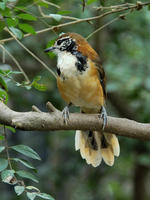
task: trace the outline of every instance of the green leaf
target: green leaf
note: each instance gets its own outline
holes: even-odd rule
[[[0,159],[0,172],[7,168],[8,164],[8,160],[1,158]]]
[[[1,177],[3,182],[10,184],[13,184],[11,185],[16,184],[16,180],[14,180],[14,175],[15,171],[13,170],[5,170],[1,172]]]
[[[34,192],[39,193],[41,191],[39,189],[33,186],[26,186],[26,188],[28,191],[29,189],[31,193],[31,191]]]
[[[0,86],[7,91],[8,91],[8,88],[6,83],[2,77],[0,75]]]
[[[8,95],[6,91],[0,88],[0,100],[4,101],[5,104],[7,104],[8,100]]]
[[[52,39],[54,40],[50,40],[47,44],[46,48],[53,46],[56,40],[57,39]]]
[[[37,83],[38,82],[34,82],[33,84],[32,82],[33,87],[38,90],[41,91],[46,91],[47,89],[46,85]]]
[[[43,198],[43,199],[54,200],[54,199],[51,195],[44,193],[37,193],[37,196]]]
[[[19,12],[19,14],[21,10],[25,12],[27,9],[27,7],[23,6],[15,6],[13,10],[16,12]]]
[[[1,70],[0,68],[0,74],[3,76],[9,75],[8,74],[12,71],[8,70]],[[4,66],[5,68],[5,65]]]
[[[27,196],[30,200],[34,200],[37,194],[33,192],[32,193],[28,192],[27,191]]]
[[[62,18],[63,17],[59,14],[49,14],[49,16],[50,16],[54,19],[59,22]]]
[[[16,131],[16,129],[10,126],[4,126],[12,132],[15,133]]]
[[[20,153],[22,153],[22,154],[34,159],[41,160],[40,156],[31,148],[29,146],[23,145],[17,145],[15,146],[9,147],[16,151]]]
[[[26,161],[18,158],[13,158],[14,161],[19,162],[25,166],[32,169],[35,169],[33,166]]]
[[[5,10],[6,4],[4,2],[0,2],[0,8],[3,10]]]
[[[5,148],[5,146],[0,146],[0,154]]]
[[[10,9],[5,7],[4,11],[3,9],[0,11],[2,16],[6,17],[4,18],[8,17],[12,17],[12,13]]]
[[[16,174],[20,176],[21,177],[29,179],[37,183],[39,182],[36,177],[36,176],[29,172],[27,172],[23,170],[18,170],[20,171],[16,171]]]
[[[16,193],[18,196],[22,194],[24,192],[25,188],[24,186],[15,186],[14,189]]]
[[[11,26],[13,27],[17,25],[18,24],[18,20],[16,19],[11,18],[7,18],[6,20],[8,27],[12,27]]]
[[[37,34],[36,33],[34,29],[31,25],[27,24],[20,24],[18,25],[20,29],[21,29],[25,32],[33,34]]]
[[[41,80],[41,76],[36,76],[33,80],[33,82],[37,82],[37,81]]]
[[[17,15],[18,18],[26,20],[36,21],[38,19],[36,17],[30,14],[21,14]]]
[[[41,78],[41,76],[36,76],[33,80],[32,84],[31,85],[36,89],[40,91],[46,91],[47,89],[46,85],[38,83],[38,82]]]
[[[10,74],[17,74],[15,75],[19,74],[22,74],[22,72],[18,71],[10,71]]]
[[[37,3],[36,4],[42,7],[48,8],[49,7],[47,3],[45,2],[41,2],[43,1],[39,2],[39,0],[33,0]]]
[[[9,28],[14,35],[19,39],[20,39],[24,36],[23,35],[22,31],[18,29],[13,27],[9,27]]]
[[[51,40],[47,43],[46,48],[53,46],[56,40],[57,39],[52,39],[54,40]],[[52,52],[48,52],[48,54],[52,60],[54,57],[56,57],[56,54]]]
[[[150,10],[150,5],[148,5],[148,10]]]

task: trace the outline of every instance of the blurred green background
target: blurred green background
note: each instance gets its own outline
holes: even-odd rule
[[[119,137],[121,152],[120,157],[116,159],[113,167],[109,167],[102,163],[99,167],[94,168],[86,164],[85,160],[81,158],[79,152],[75,152],[74,143],[74,131],[29,132],[16,130],[18,132],[9,134],[9,144],[24,144],[28,145],[37,151],[41,157],[43,161],[34,163],[38,170],[39,184],[35,185],[43,192],[49,193],[57,200],[150,200],[150,142],[123,137]],[[108,96],[106,104],[106,108],[109,115],[120,117],[124,117],[146,123],[150,121],[150,12],[146,6],[142,10],[131,12],[126,18],[126,20],[119,20],[99,32],[89,39],[90,43],[99,54],[103,63],[107,78],[107,88]],[[9,92],[9,100],[8,105],[13,109],[19,111],[30,111],[32,105],[35,105],[43,111],[46,111],[46,102],[50,101],[58,108],[62,110],[66,103],[61,98],[57,88],[55,78],[37,61],[14,41],[5,42],[5,47],[13,54],[20,64],[31,80],[38,75],[42,76],[41,82],[47,86],[47,91],[43,92],[34,89],[28,90],[26,88],[18,87],[12,82],[8,82]],[[53,58],[44,53],[47,43],[57,37],[60,32],[76,32],[86,37],[97,28],[111,20],[119,14],[114,14],[99,20],[93,21],[93,25],[86,22],[61,28],[57,33],[52,31],[24,38],[20,41],[24,44],[42,60],[54,71],[56,71],[56,57]],[[81,18],[93,16],[98,14],[93,7],[103,2],[106,6],[115,5],[121,3],[131,2],[135,3],[137,1],[114,0],[101,2],[97,1],[89,1],[83,13],[82,8],[82,1],[78,0],[53,0],[52,2],[60,6],[60,9],[50,6],[47,8],[43,7],[43,11],[47,14],[56,13],[60,10],[65,10],[70,11],[67,15]],[[0,199],[5,200],[26,199],[27,197],[23,196],[17,197],[11,186],[1,183],[0,186]],[[36,30],[40,30],[44,28],[64,22],[63,20],[58,22],[53,19],[44,19],[43,18],[31,23]],[[26,7],[26,10],[39,17],[39,11],[32,1],[22,0],[16,3]],[[6,56],[6,64],[14,70],[18,70],[10,57]],[[7,32],[0,32],[0,39],[10,37]],[[1,52],[0,63],[0,68],[8,67],[2,64],[2,50]],[[17,81],[22,81],[22,75],[15,77]]]

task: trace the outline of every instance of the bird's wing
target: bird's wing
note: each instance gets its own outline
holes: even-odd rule
[[[102,66],[102,64],[99,58],[95,61],[94,59],[94,61],[96,65],[96,67],[99,73],[99,79],[102,86],[105,98],[106,98],[106,79],[105,72]]]

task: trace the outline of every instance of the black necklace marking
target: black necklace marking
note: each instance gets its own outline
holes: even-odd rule
[[[57,68],[57,73],[59,77],[61,74],[60,68]]]
[[[77,68],[77,70],[79,70],[81,72],[86,71],[87,67],[88,69],[87,62],[87,57],[82,55],[82,53],[80,53],[80,52],[76,50],[76,51],[71,52],[72,54],[76,56],[77,60],[77,62],[75,64]]]

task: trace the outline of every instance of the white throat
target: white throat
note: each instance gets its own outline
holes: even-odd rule
[[[77,69],[75,65],[77,61],[77,60],[76,56],[73,55],[69,52],[61,51],[63,52],[58,52],[57,55],[58,55],[57,66],[60,70],[62,75],[66,78],[73,77],[71,76],[77,75]]]

